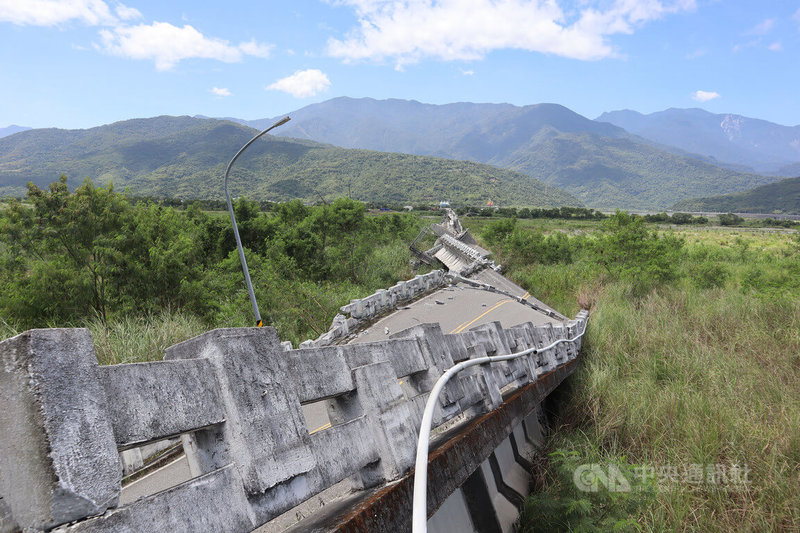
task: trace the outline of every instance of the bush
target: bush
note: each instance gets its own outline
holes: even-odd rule
[[[662,237],[656,232],[647,229],[642,218],[633,216],[623,212],[618,212],[603,223],[603,234],[594,243],[596,259],[613,277],[631,283],[631,290],[634,296],[640,296],[661,284],[677,279],[679,263],[683,256],[683,241],[669,234]]]
[[[690,276],[695,286],[702,289],[708,289],[722,287],[730,276],[730,272],[723,264],[716,262],[707,260],[693,265],[690,269]]]
[[[738,226],[744,224],[744,219],[741,217],[732,213],[725,214],[719,214],[719,221],[720,225],[725,226]]]

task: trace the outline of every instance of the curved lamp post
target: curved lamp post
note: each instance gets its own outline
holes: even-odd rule
[[[255,141],[262,136],[273,129],[289,121],[290,117],[287,116],[277,122],[254,137],[240,149],[227,165],[224,178],[224,189],[226,197],[228,209],[232,224],[238,252],[244,275],[257,327],[261,327],[263,325],[253,288],[239,234],[228,186],[228,181],[229,173],[235,161],[243,152],[248,147]]]

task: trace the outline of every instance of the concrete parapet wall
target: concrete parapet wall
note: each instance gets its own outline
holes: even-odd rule
[[[354,299],[348,304],[339,308],[341,313],[336,315],[328,331],[315,340],[306,341],[300,346],[306,348],[330,345],[348,337],[364,325],[378,317],[396,309],[400,306],[447,284],[446,273],[442,270],[436,270],[423,275],[418,275],[410,280],[402,281],[387,289],[380,289],[373,294],[361,299]]]
[[[535,326],[529,323],[506,329],[493,322],[459,334],[444,334],[437,325],[416,326],[382,342],[286,350],[272,327],[217,329],[169,348],[164,361],[98,367],[89,331],[82,329],[31,330],[0,343],[0,481],[0,530],[47,530],[60,526],[60,531],[250,531],[342,480],[349,479],[356,490],[403,478],[413,465],[420,417],[432,386],[442,373],[459,361],[494,354],[511,353],[573,335],[584,327],[589,315],[583,312],[565,326]],[[574,361],[580,348],[580,339],[547,351],[498,365],[473,367],[449,382],[434,414],[437,426],[463,413],[471,417],[490,411],[502,403],[501,389],[509,385],[523,387]],[[121,507],[118,503],[121,486],[120,450],[182,434],[194,479]],[[428,290],[445,281],[440,270],[377,294],[355,311],[364,315],[414,292]],[[332,428],[309,435],[300,405],[321,400],[329,401]]]

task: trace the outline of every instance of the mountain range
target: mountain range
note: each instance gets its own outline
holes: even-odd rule
[[[19,132],[28,130],[33,128],[24,126],[20,126],[12,124],[6,127],[0,128],[0,138],[15,134]]]
[[[254,129],[234,122],[200,118],[164,116],[146,119],[134,119],[85,130],[33,129],[0,139],[0,195],[22,195],[29,180],[43,187],[65,173],[73,186],[88,176],[96,183],[113,183],[118,187],[126,187],[136,194],[192,199],[223,198],[222,179],[226,164],[237,150],[258,132]],[[577,206],[583,205],[572,196],[520,173],[479,163],[393,153],[341,148],[306,140],[265,136],[244,153],[231,173],[231,191],[258,200],[287,200],[297,198],[308,201],[324,201],[347,195],[362,201],[402,203],[431,203],[443,200],[481,205],[491,200],[500,205]]]
[[[406,100],[340,97],[289,112],[292,120],[274,133],[301,156],[289,160],[262,154],[269,176],[246,164],[244,170],[258,176],[259,195],[285,198],[292,194],[305,199],[354,187],[367,200],[406,201],[426,199],[485,203],[545,205],[566,190],[562,200],[598,208],[662,210],[688,199],[738,192],[780,181],[778,176],[755,173],[752,168],[780,168],[785,176],[800,173],[800,157],[793,153],[796,129],[736,115],[714,115],[701,110],[670,110],[646,116],[632,111],[610,112],[593,121],[557,104],[515,105],[462,103],[435,105]],[[226,158],[238,149],[234,141],[254,130],[224,130],[234,124],[262,130],[280,117],[255,120],[197,117],[137,119],[86,130],[28,130],[0,139],[0,192],[19,191],[26,180],[53,179],[63,171],[72,176],[87,176],[137,188],[137,192],[167,192],[184,196],[211,193],[208,185],[185,187],[198,176],[218,176]],[[463,180],[435,173],[447,167],[449,171],[469,169]],[[286,183],[283,188],[273,183],[276,176]],[[540,198],[525,196],[539,190]],[[285,161],[287,167],[278,167],[277,160]],[[199,124],[208,122],[211,133]]]
[[[693,156],[678,148],[668,147],[636,135],[610,123],[591,120],[557,104],[540,104],[520,107],[508,104],[485,104],[461,103],[434,105],[404,100],[357,99],[342,97],[311,105],[290,113],[292,121],[276,132],[281,136],[307,139],[339,146],[471,160],[517,171],[569,192],[593,208],[665,209],[683,199],[744,190],[775,181],[774,177],[724,168]],[[275,118],[239,122],[258,128],[267,127]]]
[[[630,110],[623,110],[604,113],[595,120],[615,125],[654,142],[679,148],[715,163],[746,171],[788,176],[800,173],[800,126],[791,127],[734,114],[714,114],[701,109],[669,109],[646,115]]]

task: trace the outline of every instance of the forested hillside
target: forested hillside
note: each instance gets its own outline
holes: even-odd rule
[[[31,130],[0,140],[0,194],[22,195],[27,181],[45,186],[64,172],[74,184],[89,176],[97,184],[114,183],[118,188],[129,187],[134,194],[198,199],[223,198],[222,178],[226,164],[239,148],[256,133],[254,129],[227,121],[205,120],[188,117],[158,117],[126,121],[87,130]],[[238,161],[231,175],[231,188],[234,195],[246,195],[252,199],[280,201],[295,199],[318,202],[346,196],[363,201],[402,203],[446,201],[484,205],[489,199],[499,205],[535,206],[582,205],[574,197],[520,173],[476,163],[364,150],[348,150],[310,141],[267,136],[250,147]]]
[[[759,187],[752,190],[731,194],[686,200],[677,203],[673,209],[688,211],[730,212],[775,214],[779,213],[788,214],[800,214],[800,177],[795,177]]]
[[[562,134],[551,130],[543,133],[528,146],[513,154],[501,165],[541,179],[574,195],[590,207],[636,209],[665,209],[683,198],[711,194],[721,191],[740,190],[771,182],[776,179],[753,174],[744,174],[712,165],[693,158],[673,154],[648,145],[635,142],[627,138],[612,138],[586,134]]]

